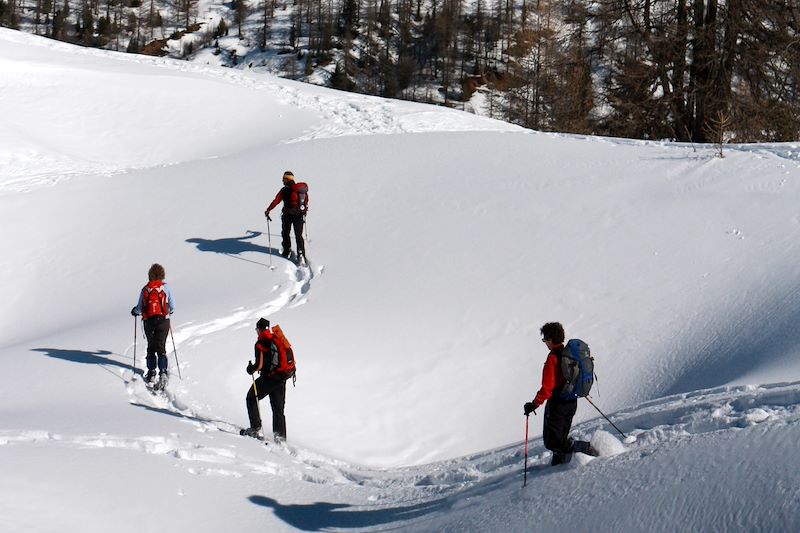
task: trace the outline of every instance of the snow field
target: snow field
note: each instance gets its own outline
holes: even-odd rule
[[[8,528],[27,531],[130,531],[250,529],[293,530],[530,531],[532,526],[563,532],[567,506],[581,505],[595,516],[594,531],[794,531],[798,528],[796,454],[798,407],[797,262],[799,149],[796,144],[727,147],[724,160],[703,147],[535,133],[449,110],[333,92],[248,73],[86,50],[0,29],[0,176],[0,289],[3,295],[0,359],[8,371],[0,375],[0,515]],[[590,439],[603,455],[595,459],[578,455],[570,466],[550,468],[538,417],[531,417],[528,486],[522,490],[522,406],[537,390],[545,355],[537,328],[553,319],[590,344],[597,363],[596,402],[631,439],[627,443],[585,402],[581,402],[573,434]],[[288,447],[239,438],[256,320],[261,315],[281,324],[298,353],[298,383],[287,394]],[[167,399],[153,397],[132,375],[135,337],[138,369],[144,362],[144,341],[129,313],[152,261],[164,263],[178,305],[172,324],[182,380],[171,351],[172,378]],[[268,230],[262,214],[287,168],[311,184],[308,268],[298,267],[269,253],[280,247],[277,215]]]

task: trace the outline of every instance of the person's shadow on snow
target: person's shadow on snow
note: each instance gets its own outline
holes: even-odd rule
[[[239,237],[235,237],[215,239],[191,238],[185,241],[195,245],[199,251],[216,253],[234,256],[244,253],[249,252],[278,255],[278,249],[272,248],[254,243],[253,240],[263,235],[262,232],[248,230],[245,235]]]
[[[303,531],[314,531],[327,530],[333,528],[360,528],[411,520],[442,509],[445,505],[445,500],[441,500],[402,507],[378,508],[370,510],[360,509],[352,509],[352,505],[321,502],[310,504],[302,504],[282,505],[275,500],[266,496],[254,495],[248,498],[252,503],[273,509],[275,515],[289,525]]]
[[[131,364],[105,357],[109,355],[120,355],[106,350],[88,351],[51,348],[37,348],[29,350],[33,352],[40,352],[49,357],[82,364],[95,365],[124,381],[124,379],[120,374],[108,367],[117,367],[125,369],[131,369]],[[119,356],[124,358],[127,356]]]
[[[35,348],[30,351],[44,353],[46,356],[71,362],[85,364],[118,366],[126,369],[130,368],[130,364],[121,362],[105,356],[112,355],[118,355],[106,350],[88,351],[51,348]]]

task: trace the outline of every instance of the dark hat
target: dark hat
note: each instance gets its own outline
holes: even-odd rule
[[[260,330],[265,330],[269,328],[270,324],[269,320],[266,319],[262,317],[258,320],[256,324],[256,328]]]
[[[285,171],[282,177],[282,179],[292,181],[296,180],[295,179],[294,174],[290,171]]]

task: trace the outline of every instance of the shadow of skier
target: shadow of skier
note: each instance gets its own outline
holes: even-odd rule
[[[397,522],[405,522],[423,517],[430,513],[442,510],[448,505],[444,499],[431,502],[427,502],[409,506],[369,509],[352,509],[352,505],[321,502],[305,504],[282,505],[275,500],[266,496],[252,495],[248,499],[255,504],[273,509],[275,515],[289,525],[303,531],[322,531],[334,528],[361,528],[379,525],[387,525]]]
[[[185,241],[195,245],[199,251],[217,253],[232,256],[237,256],[241,254],[249,252],[266,254],[279,255],[277,248],[272,248],[254,243],[253,240],[263,235],[262,232],[247,230],[246,234],[239,237],[235,237],[215,239],[191,238]]]
[[[30,351],[44,353],[46,356],[71,362],[84,364],[103,365],[109,365],[129,369],[131,364],[121,362],[105,356],[112,355],[119,355],[107,350],[88,351],[80,350],[72,350],[52,348],[35,348]]]
[[[119,375],[108,367],[113,366],[125,369],[131,369],[131,364],[115,360],[105,356],[112,355],[128,358],[125,356],[121,356],[107,350],[88,351],[51,348],[36,348],[29,350],[33,352],[40,352],[49,357],[82,364],[96,365],[120,379],[124,379]]]

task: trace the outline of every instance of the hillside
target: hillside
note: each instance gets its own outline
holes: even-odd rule
[[[67,0],[0,0],[0,25],[82,46],[183,59],[193,62],[265,73],[348,91],[453,107],[538,130],[657,140],[664,139],[708,143],[796,141],[800,136],[800,9],[796,3],[703,1],[619,3],[588,0],[501,1],[407,0],[325,1],[220,0],[135,0],[71,3]]]
[[[575,499],[596,518],[592,530],[795,531],[800,525],[795,460],[800,404],[796,287],[800,145],[787,144],[727,146],[724,159],[690,145],[538,133],[444,108],[343,93],[253,73],[79,48],[3,29],[0,33],[0,218],[3,259],[0,354],[5,371],[0,378],[0,514],[6,527],[21,531],[218,531],[224,528],[292,530],[530,531],[532,526],[564,532],[564,506]],[[541,442],[541,419],[532,416],[528,486],[522,490],[523,404],[536,392],[545,356],[537,328],[553,319],[592,345],[599,379],[593,399],[631,439],[624,444],[586,402],[580,404],[575,433],[593,439],[603,456],[553,469]],[[246,421],[244,402],[256,320],[262,315],[281,325],[298,352],[298,380],[287,396],[288,445],[264,444],[234,434]],[[134,339],[141,369],[143,338],[129,311],[153,261],[164,263],[177,303],[172,327],[182,378],[173,377],[168,398],[153,397],[133,375]],[[263,211],[288,167],[310,184],[308,267],[300,268],[268,252],[279,240],[275,222],[268,233]]]

